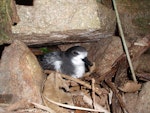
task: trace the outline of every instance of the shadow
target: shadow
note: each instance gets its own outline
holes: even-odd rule
[[[33,4],[34,0],[15,0],[16,2],[16,4],[20,5],[33,6]]]
[[[5,45],[0,45],[0,60],[2,55],[2,54],[5,47],[9,46],[9,44],[3,44]]]

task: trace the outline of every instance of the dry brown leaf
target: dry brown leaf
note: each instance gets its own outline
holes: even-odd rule
[[[139,84],[135,82],[131,81],[126,82],[123,86],[119,87],[118,87],[121,91],[126,92],[131,92],[129,93],[134,92],[135,92],[139,90],[141,88],[141,84]]]
[[[48,77],[44,85],[44,88],[43,95],[54,101],[61,103],[65,103],[66,105],[66,103],[70,105],[73,105],[72,98],[71,94],[66,91],[69,89],[69,88],[66,81],[63,78],[62,80],[61,74],[53,71],[51,71],[51,73]],[[45,105],[49,107],[55,111],[57,112],[55,113],[61,113],[59,112],[67,113],[70,111],[68,110],[53,104],[49,102],[45,99],[43,98]]]

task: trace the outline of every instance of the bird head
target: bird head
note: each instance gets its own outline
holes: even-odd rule
[[[88,53],[86,49],[84,47],[80,46],[74,46],[70,48],[66,51],[66,53],[70,58],[73,64],[76,65],[85,65],[85,64],[89,66],[92,66],[92,64],[88,59],[87,57]]]

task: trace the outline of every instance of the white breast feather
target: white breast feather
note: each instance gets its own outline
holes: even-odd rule
[[[85,59],[83,58],[87,57],[87,52],[80,52],[82,53],[78,53],[80,54],[75,57],[71,59],[73,60],[71,60],[75,67],[75,74],[73,75],[72,76],[76,78],[78,78],[82,77],[85,72],[85,65],[83,60],[81,59]]]
[[[54,67],[56,71],[61,72],[61,68],[60,70],[62,62],[60,61],[55,61],[54,63]]]
[[[81,66],[77,65],[79,66],[75,66],[75,74],[71,76],[75,77],[73,78],[78,78],[82,77],[85,72],[85,68],[84,65],[79,65]]]

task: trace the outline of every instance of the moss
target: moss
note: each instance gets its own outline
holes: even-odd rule
[[[41,49],[40,47],[40,51],[44,52],[42,53],[47,53],[51,51],[46,47],[42,47]]]
[[[101,0],[96,0],[96,2],[101,3],[103,1]]]
[[[9,38],[11,35],[11,17],[10,19],[12,12],[12,11],[10,7],[10,4],[11,0],[0,0],[0,44],[1,44],[6,41],[10,39]]]

